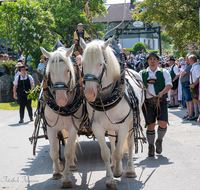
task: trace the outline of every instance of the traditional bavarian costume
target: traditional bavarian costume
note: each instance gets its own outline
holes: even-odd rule
[[[145,103],[144,103],[142,108],[145,120],[147,126],[156,122],[156,119],[159,120],[163,121],[168,122],[168,118],[167,103],[166,99],[168,94],[164,94],[160,99],[159,101],[157,97],[151,97],[157,95],[164,89],[166,85],[172,85],[171,79],[170,75],[168,71],[162,68],[157,67],[155,71],[152,71],[149,66],[147,69],[140,71],[140,74],[142,78],[145,87],[146,87],[147,91],[145,91]],[[154,146],[155,134],[155,130],[151,131],[150,132],[147,128],[147,138],[149,145],[149,156],[154,156]],[[158,127],[158,138],[156,142],[157,143],[159,142],[161,146],[162,140],[166,132],[167,128],[164,129],[160,127]],[[147,59],[151,56],[155,56],[159,61],[159,58],[157,54],[153,52],[154,53],[150,53]],[[162,149],[162,147],[161,150],[157,150],[156,149],[157,153],[161,153]]]
[[[31,83],[34,83],[32,76],[27,74],[26,74],[24,79],[21,75],[21,74],[17,76],[14,81],[14,85],[17,85],[17,91],[16,89],[18,101],[20,108],[19,113],[20,111],[20,122],[18,123],[23,123],[24,115],[25,106],[27,107],[28,113],[31,121],[33,121],[33,117],[31,104],[31,100],[27,99],[28,94],[25,92],[28,92],[31,88]],[[26,67],[24,66],[22,66],[21,69]],[[28,69],[27,67],[26,69]]]
[[[190,72],[190,84],[194,84],[198,77],[199,79],[200,75],[200,66],[198,62],[197,62],[193,64],[191,69]],[[199,84],[197,84],[194,89],[191,89],[192,97],[192,98],[197,99],[199,99]]]
[[[172,85],[173,85],[171,89],[171,90],[175,90],[174,91],[178,88],[179,81],[179,78],[177,78],[173,83],[174,78],[178,75],[179,75],[179,70],[178,68],[174,63],[171,67],[170,75],[172,80]],[[178,95],[176,94],[172,95],[170,95],[170,103],[169,107],[178,107]],[[171,56],[169,60],[175,61],[175,60],[173,56]],[[171,105],[173,104],[173,97],[175,100],[175,105]]]
[[[76,39],[78,42],[79,43],[75,44],[75,50],[79,52],[81,55],[82,53],[82,49],[79,44],[80,37],[84,39],[85,41],[90,39],[90,37],[85,30],[83,30],[80,32],[79,33],[78,28],[74,33],[74,40],[73,38],[74,42]],[[76,26],[82,26],[82,23],[80,23]],[[80,51],[81,49],[81,53]]]

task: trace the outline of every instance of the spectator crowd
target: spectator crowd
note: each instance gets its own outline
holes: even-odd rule
[[[200,61],[197,56],[196,56],[191,53],[187,53],[186,57],[182,57],[176,58],[170,55],[166,55],[160,56],[158,53],[159,59],[158,67],[166,69],[170,74],[172,79],[173,87],[168,93],[168,99],[167,97],[168,104],[168,108],[172,108],[176,107],[185,108],[187,109],[187,115],[183,116],[183,119],[192,121],[193,120],[200,122],[200,95],[199,91],[200,91],[199,85],[200,75]],[[136,68],[138,63],[142,58],[146,59],[150,53],[145,53],[144,50],[138,51],[136,55],[131,52],[128,56],[125,49],[123,49],[123,53],[126,54],[125,60],[126,62],[126,67],[134,70],[138,71]]]

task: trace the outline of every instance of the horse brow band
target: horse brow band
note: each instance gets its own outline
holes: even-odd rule
[[[63,62],[62,61],[64,62],[64,60],[60,59],[59,58],[59,62]],[[51,61],[54,62],[55,62],[55,60]]]

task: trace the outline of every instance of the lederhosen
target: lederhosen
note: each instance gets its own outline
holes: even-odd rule
[[[168,122],[168,115],[167,104],[166,97],[167,99],[167,94],[164,94],[160,100],[160,107],[157,107],[157,99],[155,102],[155,98],[145,99],[145,103],[143,104],[142,109],[146,124],[147,125],[154,123],[155,123],[156,119],[159,120]],[[165,79],[163,74],[163,70],[161,67],[160,71],[157,71],[156,74],[157,79],[154,85],[154,87],[156,95],[158,95],[165,87]],[[147,69],[145,69],[144,71],[143,69],[142,76],[143,82],[146,88],[148,89],[147,78],[148,80],[149,74],[147,71]],[[145,90],[145,97],[147,92]]]
[[[198,101],[199,97],[199,83],[193,88],[194,89],[190,88],[191,94],[193,99],[197,99]],[[195,81],[193,81],[192,72],[190,72],[191,77],[190,75],[191,79],[191,81],[193,85]],[[193,70],[194,70],[194,69],[193,68]]]
[[[176,90],[178,88],[178,84],[179,80],[178,79],[180,78],[178,78],[173,82],[172,83],[172,85],[173,85],[171,89],[174,90]],[[174,70],[175,65],[176,64],[174,64],[171,69],[170,75],[172,79],[172,81],[173,81],[174,77],[175,79],[176,73],[175,75],[173,68]]]
[[[31,100],[28,100],[27,98],[28,94],[25,92],[27,92],[31,89],[30,78],[29,80],[29,75],[27,75],[27,79],[25,80],[19,80],[21,79],[21,75],[19,75],[17,89],[17,94],[18,102],[20,106],[20,111],[19,109],[20,115],[20,119],[23,119],[24,118],[24,114],[25,106],[27,107],[28,113],[30,118],[32,118],[32,111],[31,104]]]

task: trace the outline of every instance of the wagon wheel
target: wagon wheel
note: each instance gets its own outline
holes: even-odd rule
[[[33,155],[35,155],[35,151],[37,143],[37,141],[39,133],[40,126],[41,120],[41,113],[39,113],[36,115],[36,118],[34,123],[35,129],[32,137],[33,137],[32,141],[33,139]],[[37,111],[39,112],[39,110]],[[38,104],[39,106],[39,103]]]

